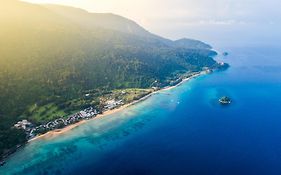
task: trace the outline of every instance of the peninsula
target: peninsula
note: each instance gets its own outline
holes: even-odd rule
[[[0,23],[1,48],[0,55],[0,160],[5,158],[22,146],[29,140],[50,131],[60,131],[64,128],[70,128],[84,121],[136,102],[165,87],[172,87],[180,83],[184,80],[200,74],[205,71],[212,72],[212,70],[221,69],[228,65],[216,62],[213,58],[217,53],[213,51],[211,46],[203,42],[185,38],[175,41],[163,38],[149,32],[133,21],[114,14],[106,14],[90,13],[84,10],[66,6],[32,4],[15,0],[2,2],[0,9],[2,13]]]

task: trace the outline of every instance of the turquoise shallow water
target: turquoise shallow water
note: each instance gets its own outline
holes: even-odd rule
[[[178,87],[168,91],[163,91],[142,102],[110,116],[90,121],[61,136],[51,139],[43,139],[32,142],[23,149],[12,156],[5,166],[0,168],[0,174],[79,174],[95,174],[99,175],[106,174],[174,174],[178,175],[187,174],[207,175],[205,174],[230,175],[244,174],[249,175],[281,175],[281,169],[281,52],[279,48],[226,48],[230,53],[229,57],[219,59],[231,64],[231,68],[223,72],[217,72],[194,79]],[[229,96],[234,100],[230,106],[224,107],[218,104],[217,99],[223,95]]]

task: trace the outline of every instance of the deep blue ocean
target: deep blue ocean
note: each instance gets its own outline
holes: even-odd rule
[[[77,174],[86,175],[191,175],[281,175],[281,47],[236,47],[234,48],[221,48],[221,51],[228,51],[230,56],[224,57],[220,55],[215,59],[229,63],[231,67],[227,70],[202,76],[185,83],[178,87],[167,91],[162,91],[146,100],[115,114],[90,121],[58,137],[33,141],[10,158],[5,166],[0,168],[0,175],[20,174],[35,175],[73,175]],[[222,106],[218,103],[218,99],[225,94],[234,100],[230,106]]]

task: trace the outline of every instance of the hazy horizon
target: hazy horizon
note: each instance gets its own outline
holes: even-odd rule
[[[0,8],[0,146],[0,175],[27,175],[49,174],[72,175],[80,174],[87,175],[97,174],[112,175],[169,175],[173,174],[214,175],[281,175],[281,120],[280,116],[281,98],[281,46],[279,42],[281,38],[281,0],[165,0],[6,0],[2,0]]]
[[[177,39],[185,37],[197,39],[216,44],[222,45],[228,42],[238,46],[240,43],[239,39],[244,38],[243,42],[252,45],[270,42],[276,38],[281,38],[281,36],[276,28],[281,27],[281,12],[276,8],[281,6],[281,2],[276,0],[262,1],[247,0],[243,1],[239,0],[216,0],[211,2],[206,0],[193,1],[189,0],[183,0],[165,1],[155,0],[151,1],[147,0],[138,1],[122,0],[117,2],[112,0],[105,0],[101,1],[95,0],[82,0],[78,1],[64,0],[24,0],[35,3],[49,3],[65,5],[81,8],[90,12],[107,13],[114,13],[128,18],[133,20],[151,32],[171,39]]]

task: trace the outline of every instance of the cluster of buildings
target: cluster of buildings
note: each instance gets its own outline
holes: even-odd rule
[[[120,105],[123,105],[124,104],[122,100],[114,101],[116,100],[110,100],[108,101],[107,101],[105,106],[104,107],[105,110],[110,110],[115,108]]]
[[[16,127],[16,128],[25,130],[29,139],[34,138],[37,134],[51,130],[65,127],[66,126],[77,122],[84,119],[89,119],[95,117],[98,113],[98,111],[92,107],[89,107],[79,112],[69,116],[66,118],[60,118],[42,125],[36,126],[36,127],[30,122],[26,120],[24,120],[20,121],[13,126]]]
[[[32,139],[33,138],[37,135],[51,130],[62,128],[66,126],[77,122],[81,120],[89,119],[95,117],[95,116],[100,113],[95,109],[96,108],[90,107],[79,112],[69,116],[66,118],[59,118],[53,121],[48,122],[48,123],[37,126],[33,125],[32,123],[27,120],[23,120],[18,122],[14,125],[15,128],[22,129],[26,132],[28,139]],[[104,106],[103,110],[110,110],[124,104],[122,100],[117,101],[113,99],[106,102],[105,106]]]
[[[19,121],[13,126],[18,129],[22,129],[26,131],[26,132],[30,132],[34,126],[32,123],[27,120],[21,120],[23,121]]]
[[[79,112],[69,116],[65,119],[63,118],[56,119],[55,121],[48,122],[48,123],[44,125],[40,125],[40,126],[50,130],[58,128],[63,125],[66,126],[70,124],[72,124],[80,120],[93,118],[94,117],[98,114],[97,110],[92,107],[90,107],[88,108],[83,110]]]

